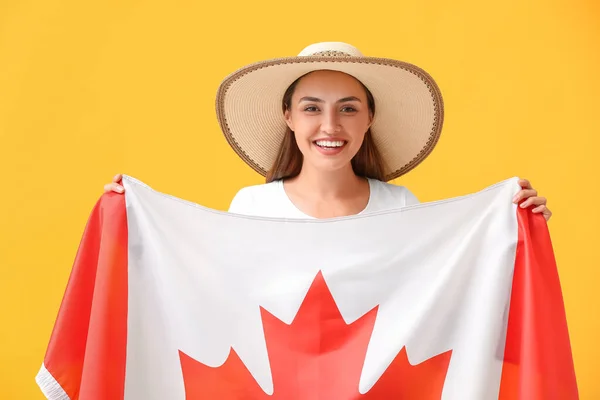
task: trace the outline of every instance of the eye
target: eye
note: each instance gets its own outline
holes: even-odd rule
[[[346,106],[342,108],[342,111],[345,112],[355,112],[357,111],[354,107],[350,106]]]
[[[304,111],[309,112],[314,112],[318,111],[318,108],[314,106],[308,106],[304,108]]]

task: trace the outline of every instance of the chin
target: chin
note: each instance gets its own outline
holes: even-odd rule
[[[343,160],[324,160],[313,160],[309,161],[313,168],[319,171],[328,173],[332,173],[342,171],[350,166],[351,166],[351,159]]]

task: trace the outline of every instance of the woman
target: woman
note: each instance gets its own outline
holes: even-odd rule
[[[217,113],[221,127],[230,145],[247,164],[267,178],[265,184],[243,188],[236,194],[229,208],[230,212],[249,215],[290,218],[330,218],[395,208],[418,203],[416,198],[407,188],[385,183],[413,169],[429,155],[439,138],[443,119],[443,103],[437,84],[428,74],[416,66],[396,60],[365,57],[354,47],[344,43],[328,42],[308,46],[296,57],[264,61],[244,67],[225,79],[221,85],[217,97]],[[548,221],[552,214],[546,205],[546,199],[538,196],[528,181],[523,179],[520,183],[522,189],[512,200],[524,207],[532,207],[532,213],[541,213]],[[119,183],[122,176],[118,175],[104,189],[122,194],[124,190]]]

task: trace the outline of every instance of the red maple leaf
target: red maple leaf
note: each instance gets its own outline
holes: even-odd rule
[[[187,400],[208,399],[333,399],[340,400],[363,399],[417,399],[421,400],[440,399],[452,351],[445,352],[414,366],[409,363],[404,347],[373,387],[365,394],[359,393],[359,382],[364,360],[376,317],[378,306],[349,325],[345,323],[321,273],[316,277],[291,325],[287,325],[261,307],[261,313],[272,375],[274,395],[266,395],[233,349],[224,364],[218,367],[209,367],[197,361],[180,351],[180,357]]]

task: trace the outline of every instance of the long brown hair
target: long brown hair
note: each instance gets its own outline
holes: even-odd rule
[[[276,158],[271,168],[266,175],[266,183],[281,179],[292,178],[298,175],[301,171],[303,160],[303,156],[297,144],[294,134],[288,127],[282,141]],[[357,153],[351,161],[351,163],[354,173],[358,176],[384,181],[384,174],[383,161],[374,141],[369,127],[366,133],[362,144]],[[286,91],[282,100],[283,113],[291,108],[291,100],[298,83],[304,75],[291,84]],[[359,81],[365,91],[367,99],[368,107],[373,116],[375,115],[375,104],[373,96],[369,90]]]

